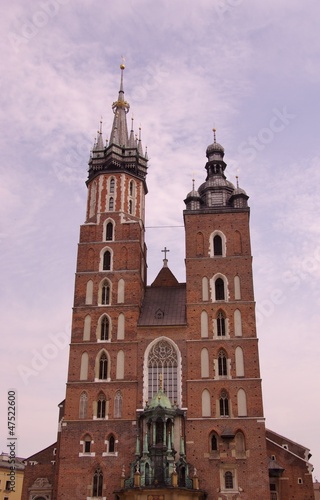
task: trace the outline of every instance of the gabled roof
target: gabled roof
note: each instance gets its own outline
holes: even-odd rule
[[[186,324],[186,284],[180,284],[167,265],[167,259],[164,259],[164,264],[151,286],[147,287],[146,290],[138,325],[141,326],[165,326],[182,325]]]
[[[285,453],[289,454],[306,463],[306,465],[311,467],[309,460],[311,456],[309,449],[289,439],[274,432],[269,429],[266,429],[266,440],[274,446],[280,449]]]
[[[54,454],[54,450],[57,446],[57,442],[56,442],[41,450],[30,456],[25,460],[30,461],[35,461],[39,463],[50,463],[53,459]]]
[[[147,287],[138,324],[140,326],[161,326],[182,325],[186,324],[186,310],[185,306],[186,298],[186,288],[185,284],[181,284],[175,287],[161,286],[155,286]]]
[[[162,268],[153,282],[151,286],[152,287],[172,287],[179,286],[179,282],[178,281],[171,271],[167,266],[163,266]]]
[[[303,458],[310,450],[306,447],[296,442],[269,429],[266,429],[266,438],[278,445],[282,447],[285,447],[282,445],[286,445],[297,454],[300,454]]]

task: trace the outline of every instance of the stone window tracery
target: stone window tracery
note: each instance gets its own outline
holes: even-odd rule
[[[163,381],[163,389],[172,403],[177,401],[178,395],[177,379],[178,377],[178,360],[177,353],[173,345],[164,339],[162,339],[151,348],[148,358],[148,398],[149,400],[158,392],[160,375],[162,375]]]
[[[95,497],[102,497],[103,483],[103,474],[100,468],[97,468],[94,473],[93,475],[93,479],[92,496]]]

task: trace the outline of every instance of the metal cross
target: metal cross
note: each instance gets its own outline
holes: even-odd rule
[[[165,247],[164,248],[164,249],[160,251],[165,253],[165,261],[167,259],[166,254],[167,256],[167,252],[171,251],[169,250]]]

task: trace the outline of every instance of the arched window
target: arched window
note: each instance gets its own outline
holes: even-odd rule
[[[210,417],[211,415],[211,400],[209,391],[206,388],[202,393],[202,417]]]
[[[125,283],[123,279],[121,277],[118,282],[118,286],[117,301],[119,303],[124,303],[124,299]]]
[[[242,336],[242,322],[241,313],[239,309],[236,309],[234,312],[234,332],[236,337]]]
[[[99,364],[99,379],[102,380],[106,380],[108,376],[108,359],[105,353],[102,353],[100,357]]]
[[[111,297],[111,289],[110,284],[108,280],[104,280],[101,285],[101,297],[100,303],[103,305],[110,305]]]
[[[178,467],[178,483],[179,487],[185,487],[186,485],[186,468],[184,465],[180,465],[180,467]]]
[[[114,402],[114,417],[117,418],[121,418],[122,416],[122,395],[120,390],[118,390],[115,395]]]
[[[125,329],[125,317],[123,313],[120,313],[118,317],[118,323],[117,334],[117,338],[118,340],[122,340],[124,339]]]
[[[217,278],[215,281],[215,300],[225,300],[225,295],[224,282],[222,278]]]
[[[233,476],[231,471],[226,471],[224,475],[225,483],[225,488],[228,489],[233,489]]]
[[[110,435],[109,437],[109,441],[108,452],[110,453],[114,453],[115,451],[115,439],[113,435]]]
[[[241,417],[247,416],[247,405],[246,394],[245,392],[242,388],[238,390],[237,397],[238,412],[238,416]]]
[[[90,340],[91,326],[91,316],[87,314],[84,320],[83,338],[84,341],[86,341]]]
[[[213,432],[210,439],[210,451],[213,452],[218,451],[218,437],[216,433],[214,432]]]
[[[161,339],[151,347],[148,357],[148,400],[151,400],[154,395],[159,391],[159,380],[161,374],[162,376],[164,390],[172,403],[177,402],[178,400],[178,358],[177,353],[173,345],[168,341],[164,339]]]
[[[108,250],[107,249],[104,253],[103,258],[103,270],[110,270],[111,268],[111,252]]]
[[[108,222],[106,225],[106,241],[112,241],[113,239],[113,224],[112,222]]]
[[[220,412],[220,416],[229,416],[229,401],[227,392],[223,390],[220,394],[219,404]]]
[[[114,193],[115,189],[115,180],[116,179],[112,178],[111,177],[109,187],[109,191],[110,193]]]
[[[115,198],[111,197],[109,199],[109,211],[113,211],[114,209],[114,199]]]
[[[217,336],[225,336],[226,334],[226,321],[224,313],[220,310],[217,315]]]
[[[86,289],[86,295],[85,304],[87,305],[91,305],[93,300],[93,282],[94,281],[90,280],[87,282]]]
[[[241,298],[241,293],[240,278],[237,274],[234,278],[234,288],[235,300],[240,300]]]
[[[236,458],[245,458],[246,454],[245,447],[245,439],[243,434],[241,431],[237,431],[235,437],[235,444]]]
[[[97,468],[94,473],[93,475],[93,479],[92,496],[95,497],[102,497],[103,483],[103,474],[100,468]]]
[[[219,376],[227,376],[227,357],[225,351],[221,350],[218,355],[218,372]]]
[[[213,239],[213,242],[214,256],[222,256],[223,254],[222,239],[220,235],[216,234]]]
[[[207,349],[205,348],[204,347],[201,351],[201,376],[202,378],[206,378],[209,377],[209,354]]]
[[[202,311],[201,314],[200,320],[201,332],[201,337],[203,338],[207,338],[208,336],[208,314],[206,311]]]
[[[92,439],[91,441],[91,436],[87,434],[84,438],[83,441],[83,453],[85,453],[89,454],[91,451],[91,445]]]
[[[125,359],[124,352],[123,350],[119,350],[117,354],[116,374],[116,379],[119,380],[124,379],[124,368],[125,364],[124,359]]]
[[[86,419],[87,417],[87,409],[88,397],[86,391],[82,392],[80,396],[79,409],[79,418],[82,419]]]
[[[106,398],[103,392],[102,392],[98,394],[97,409],[97,418],[101,419],[106,417]]]
[[[242,348],[238,346],[235,350],[235,358],[236,372],[236,376],[239,377],[244,377],[244,357]]]
[[[226,255],[226,238],[224,234],[219,230],[215,230],[210,236],[209,241],[209,253],[211,257],[225,257]]]
[[[134,181],[131,180],[129,184],[129,196],[130,198],[128,202],[128,210],[130,214],[134,214],[135,210],[135,185]]]
[[[209,286],[208,279],[207,277],[203,277],[202,280],[202,300],[204,301],[208,301],[209,299]]]
[[[109,320],[107,316],[103,316],[103,317],[100,322],[100,340],[105,340],[103,341],[109,340],[109,333],[110,325]]]
[[[80,375],[80,380],[87,380],[88,378],[88,367],[89,357],[87,352],[83,352],[81,356]]]

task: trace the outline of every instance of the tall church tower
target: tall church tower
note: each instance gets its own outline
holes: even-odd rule
[[[141,396],[138,392],[138,377],[141,373],[137,360],[137,341],[136,330],[146,284],[145,205],[147,162],[147,154],[142,151],[140,130],[137,139],[132,128],[128,134],[126,116],[130,108],[124,97],[123,80],[124,66],[121,64],[121,80],[118,98],[112,105],[114,117],[109,143],[104,144],[101,127],[89,161],[87,213],[85,223],[81,226],[77,263],[68,377],[64,413],[60,428],[57,492],[57,499],[68,499],[110,496],[120,481],[122,466],[129,461],[118,457],[120,443],[126,450],[135,450],[136,441],[135,430],[136,409]]]
[[[269,499],[268,469],[254,307],[250,242],[248,197],[244,191],[227,180],[225,174],[224,150],[216,141],[207,148],[206,179],[196,192],[194,188],[185,199],[186,283],[178,283],[164,258],[163,267],[150,287],[146,285],[146,248],[144,238],[147,154],[142,151],[141,136],[127,130],[128,103],[124,99],[123,80],[124,65],[122,66],[119,97],[112,105],[114,117],[109,144],[104,144],[101,127],[89,161],[88,194],[86,221],[81,227],[77,263],[70,356],[64,415],[60,422],[57,456],[55,497],[59,499],[91,499],[144,500],[185,499],[202,500]]]

